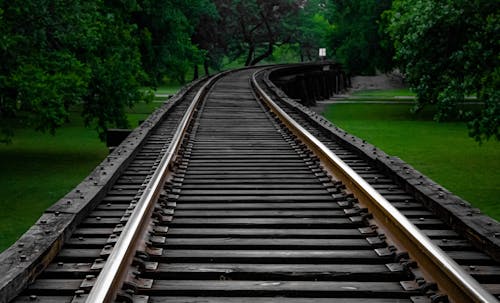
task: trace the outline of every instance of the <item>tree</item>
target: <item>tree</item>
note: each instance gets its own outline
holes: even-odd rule
[[[0,82],[0,113],[3,123],[3,129],[9,129],[5,118],[17,116],[21,110],[30,114],[33,118],[31,122],[36,129],[53,131],[64,123],[68,117],[68,107],[82,100],[82,96],[86,90],[86,85],[90,77],[90,69],[84,65],[72,50],[82,47],[88,48],[92,43],[88,38],[95,35],[93,28],[84,23],[91,24],[94,20],[96,8],[87,3],[74,2],[63,9],[58,1],[14,1],[2,4],[3,15],[2,20],[2,35],[7,41],[3,43],[0,56],[2,63]]]
[[[222,19],[216,8],[215,11],[207,14],[202,14],[198,23],[198,25],[192,37],[192,42],[200,48],[204,53],[203,60],[204,74],[209,75],[209,68],[220,70],[222,69],[222,62],[228,47],[226,40],[226,35],[223,30],[217,30],[225,27],[222,21]],[[196,77],[196,70],[198,65],[195,63],[195,79]]]
[[[334,24],[335,28],[331,36],[331,44],[335,51],[335,57],[351,74],[373,74],[378,70],[386,71],[392,69],[392,59],[393,53],[391,44],[384,44],[384,33],[379,30],[380,24],[381,14],[391,6],[391,0],[337,0],[332,1],[333,7],[331,21]]]
[[[257,0],[244,1],[242,0],[214,0],[221,20],[219,29],[223,29],[226,42],[226,52],[233,60],[245,55],[245,66],[254,65],[271,56],[275,46],[289,42],[292,35],[284,26],[289,18],[296,16],[300,7],[298,1],[286,0],[275,0],[271,1]]]
[[[83,108],[82,115],[85,120],[86,125],[94,126],[103,140],[105,131],[110,127],[128,128],[125,111],[126,107],[131,107],[137,102],[150,100],[150,96],[142,91],[142,87],[148,78],[141,65],[141,58],[137,38],[137,27],[126,22],[121,16],[121,12],[112,7],[102,7],[103,13],[98,16],[98,34],[95,47],[91,49],[83,56],[83,60],[91,70],[91,77],[87,87],[88,92],[83,97]]]
[[[462,117],[469,120],[470,135],[480,141],[494,137],[500,140],[499,126],[500,122],[500,5],[497,1],[479,0],[467,1],[463,0],[447,1],[420,0],[416,1],[404,0],[395,0],[391,10],[385,13],[390,22],[388,31],[394,41],[397,61],[409,84],[415,89],[418,99],[418,109],[427,104],[437,104],[438,110],[435,119],[439,121],[452,117]],[[466,96],[475,96],[483,104],[479,112],[469,111],[462,113],[458,104],[464,101]]]
[[[230,61],[241,60],[244,65],[254,65],[268,58],[272,58],[277,48],[288,55],[296,52],[297,58],[301,57],[302,61],[307,57],[310,61],[316,58],[317,49],[328,44],[327,39],[328,33],[333,28],[327,19],[328,9],[328,0],[311,0],[289,1],[285,0],[273,1],[243,1],[215,0],[218,14],[210,16],[203,16],[193,38],[193,42],[205,51],[204,67],[207,74],[209,68],[220,69],[224,58],[228,58]]]
[[[157,86],[166,74],[181,83],[186,83],[185,75],[194,63],[202,63],[203,54],[191,39],[195,29],[198,25],[202,16],[216,16],[215,6],[208,0],[168,0],[164,1],[154,0],[139,0],[137,4],[137,9],[132,13],[130,22],[137,25],[140,33],[142,60],[143,67],[150,77],[151,85]]]
[[[333,33],[334,27],[329,21],[329,15],[332,9],[329,0],[309,0],[302,4],[298,12],[298,16],[294,18],[290,18],[289,22],[285,24],[288,33],[289,32],[293,34],[289,44],[294,44],[298,45],[298,50],[301,61],[307,60],[311,61],[316,59],[318,50],[320,48],[329,46],[329,38]]]
[[[70,107],[77,105],[82,108],[86,123],[95,127],[102,137],[105,130],[109,124],[121,127],[126,125],[124,108],[146,97],[140,90],[140,85],[145,75],[142,71],[138,49],[134,39],[134,27],[123,22],[116,10],[99,0],[82,0],[76,1],[48,0],[26,1],[13,0],[0,3],[1,17],[1,37],[0,59],[3,63],[0,69],[0,115],[5,141],[9,140],[11,133],[9,124],[13,118],[26,117],[26,121],[38,130],[54,132],[68,120]]]

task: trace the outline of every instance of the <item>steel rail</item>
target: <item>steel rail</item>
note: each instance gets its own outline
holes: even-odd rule
[[[99,303],[110,302],[114,300],[116,296],[116,290],[121,286],[120,284],[135,254],[135,248],[140,237],[147,227],[144,223],[148,220],[155,203],[160,194],[166,177],[166,173],[171,165],[180,146],[184,135],[189,124],[193,116],[196,107],[202,99],[203,95],[207,89],[220,75],[218,76],[213,76],[200,88],[179,124],[170,144],[168,148],[138,201],[132,214],[123,229],[116,243],[103,268],[97,277],[94,285],[88,295],[85,302],[90,303]]]
[[[323,163],[329,167],[330,171],[336,171],[335,175],[354,192],[358,200],[366,203],[369,209],[378,220],[385,223],[391,233],[408,249],[410,254],[422,267],[426,269],[442,290],[455,302],[499,302],[496,298],[486,290],[458,264],[436,245],[420,230],[369,184],[319,140],[298,123],[274,102],[257,82],[257,75],[263,71],[252,74],[252,84],[261,99],[280,119],[288,128],[318,154]]]

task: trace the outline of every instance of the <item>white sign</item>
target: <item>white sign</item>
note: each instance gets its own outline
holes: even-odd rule
[[[326,48],[319,48],[319,56],[322,57],[326,57]]]

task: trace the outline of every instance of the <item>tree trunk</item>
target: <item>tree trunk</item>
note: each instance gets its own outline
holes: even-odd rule
[[[255,46],[254,45],[250,45],[249,48],[247,58],[245,62],[245,66],[249,66],[251,64],[255,49]]]
[[[195,63],[194,68],[193,80],[197,80],[199,77],[199,71],[198,64],[196,64]]]
[[[209,67],[208,62],[207,60],[204,60],[204,65],[203,63],[205,74],[205,76],[209,76],[210,75],[209,71]]]
[[[269,43],[268,49],[262,54],[251,61],[250,65],[255,65],[259,62],[268,57],[271,55],[272,55],[273,51],[274,43]]]
[[[272,30],[268,22],[268,21],[262,12],[260,14],[263,21],[265,25],[267,31],[268,45],[268,49],[262,54],[256,58],[252,60],[251,64],[252,66],[256,64],[266,58],[272,55],[275,41],[275,35]]]

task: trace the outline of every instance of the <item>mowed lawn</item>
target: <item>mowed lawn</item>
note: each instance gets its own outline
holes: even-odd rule
[[[108,153],[105,143],[99,141],[97,134],[94,130],[81,127],[81,121],[75,121],[59,130],[55,137],[48,134],[42,134],[29,129],[17,129],[12,143],[8,145],[0,144],[0,251],[9,246],[37,220],[44,210],[63,196],[84,178]]]
[[[100,141],[95,130],[83,127],[82,119],[75,112],[71,118],[71,122],[58,130],[55,136],[36,132],[30,129],[22,128],[16,129],[12,144],[0,144],[0,252],[9,246],[31,226],[49,206],[56,202],[79,183],[107,156],[108,152],[105,142]],[[136,127],[139,121],[144,120],[155,108],[159,107],[166,98],[156,98],[154,102],[138,104],[127,111],[130,127]],[[174,89],[167,92],[176,92]]]
[[[325,110],[324,115],[331,121],[340,127],[375,145],[391,155],[398,156],[424,174],[459,196],[467,200],[488,215],[500,220],[500,204],[498,200],[500,196],[500,142],[491,140],[480,145],[468,136],[466,123],[456,122],[437,123],[432,120],[433,113],[431,108],[417,114],[410,113],[411,104],[401,104],[395,101],[390,104],[365,104],[361,103],[347,104],[332,104]]]

